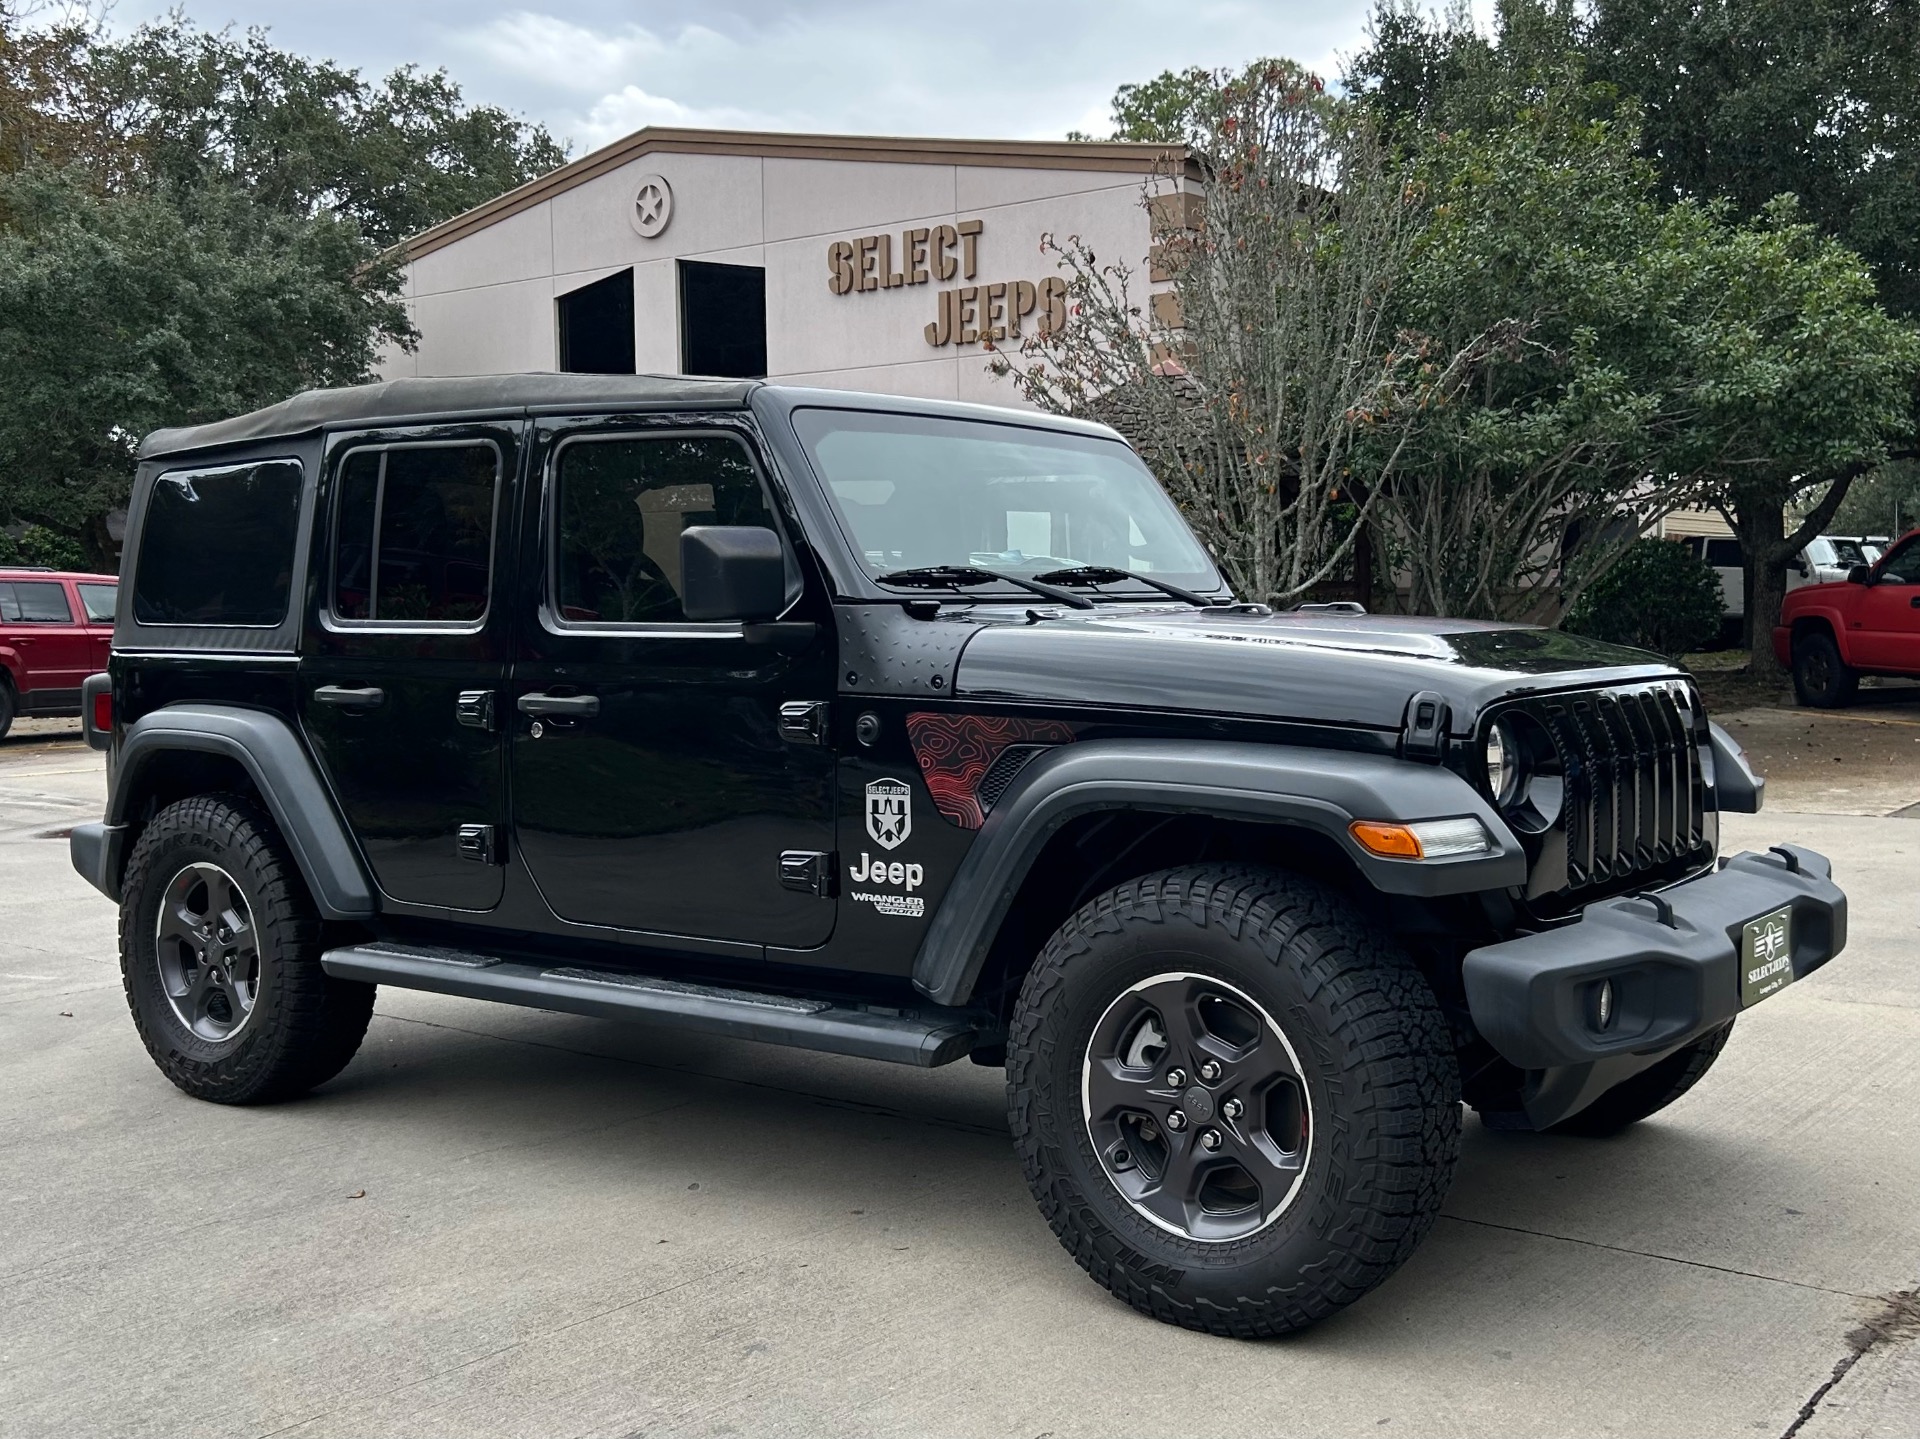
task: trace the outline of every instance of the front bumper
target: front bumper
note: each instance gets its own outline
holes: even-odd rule
[[[1587,907],[1575,923],[1470,951],[1462,962],[1465,991],[1474,1025],[1496,1052],[1518,1068],[1531,1072],[1594,1065],[1610,1076],[1622,1075],[1734,1018],[1741,1010],[1740,942],[1744,923],[1782,908],[1791,908],[1790,958],[1794,979],[1820,968],[1845,946],[1847,898],[1831,880],[1829,860],[1809,849],[1783,845],[1763,854],[1742,852],[1718,870],[1653,893],[1601,901]],[[1600,1025],[1596,995],[1606,979],[1613,984],[1613,1014],[1607,1026]]]

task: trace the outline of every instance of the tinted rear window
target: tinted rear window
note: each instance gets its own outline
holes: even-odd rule
[[[134,586],[134,615],[139,624],[261,626],[279,625],[288,610],[301,488],[301,469],[296,461],[287,460],[212,469],[172,471],[159,477],[152,490],[144,522]]]

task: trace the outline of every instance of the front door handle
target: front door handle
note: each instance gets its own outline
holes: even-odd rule
[[[339,708],[354,709],[371,709],[384,703],[384,691],[377,687],[356,688],[327,684],[316,689],[313,694],[314,702]]]
[[[535,692],[520,695],[516,703],[519,711],[525,715],[570,718],[591,718],[598,715],[601,703],[596,695],[553,695]]]

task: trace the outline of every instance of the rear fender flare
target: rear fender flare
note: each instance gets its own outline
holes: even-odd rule
[[[286,842],[322,916],[334,920],[361,920],[376,913],[375,894],[351,837],[303,744],[285,719],[267,712],[228,705],[182,704],[153,711],[127,728],[116,757],[106,819],[109,828],[130,823],[130,797],[139,792],[142,773],[170,753],[192,752],[221,755],[237,761],[249,774]]]
[[[1520,843],[1477,790],[1449,769],[1376,755],[1229,742],[1114,740],[1065,744],[1033,760],[993,809],[953,879],[922,942],[912,974],[917,989],[942,1005],[966,1004],[1025,877],[1053,834],[1074,818],[1106,809],[1213,815],[1304,827],[1334,840],[1375,888],[1386,893],[1430,896],[1502,889],[1525,884],[1528,860]],[[1360,847],[1347,828],[1356,819],[1408,822],[1466,816],[1477,817],[1494,838],[1496,852],[1463,858],[1417,861],[1381,859]]]

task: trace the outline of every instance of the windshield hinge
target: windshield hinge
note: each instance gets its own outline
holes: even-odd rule
[[[1408,704],[1403,725],[1401,746],[1403,758],[1434,762],[1441,760],[1450,715],[1447,703],[1441,695],[1432,691],[1423,691],[1414,695]]]

